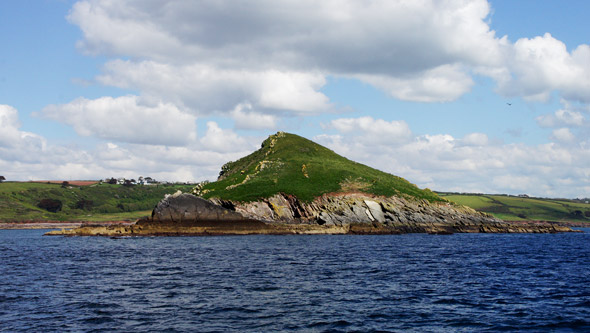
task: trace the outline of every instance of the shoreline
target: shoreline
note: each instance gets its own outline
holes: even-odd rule
[[[55,221],[49,220],[47,221],[18,221],[4,222],[0,221],[0,230],[20,230],[43,229],[56,229],[77,228],[87,226],[128,226],[136,223],[136,221],[104,221],[100,222],[90,221]]]
[[[85,227],[100,226],[132,226],[140,220],[130,221],[103,221],[99,222],[91,221],[57,221],[49,220],[47,221],[18,221],[4,222],[0,221],[0,230],[17,230],[40,229],[61,229]],[[585,227],[590,228],[590,223],[585,222],[563,221],[544,221],[532,220],[530,221],[505,221],[503,222],[518,226],[523,225],[548,225],[560,227]]]
[[[269,223],[253,220],[234,221],[228,220],[214,220],[185,222],[154,222],[146,220],[130,225],[113,225],[105,226],[87,225],[77,228],[48,231],[45,235],[52,236],[100,236],[113,237],[136,236],[206,236],[229,235],[264,235],[341,234],[373,235],[378,234],[398,234],[421,233],[435,235],[448,235],[456,233],[547,233],[580,232],[567,227],[544,224],[513,224],[504,222],[483,224],[456,223],[452,224],[436,223],[416,223],[389,225],[377,223],[349,223],[338,226],[334,225],[275,223]]]
[[[552,221],[534,220],[514,221],[506,220],[503,222],[510,223],[516,225],[552,225],[562,227],[590,227],[590,222],[570,221]]]

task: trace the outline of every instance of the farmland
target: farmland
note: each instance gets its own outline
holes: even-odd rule
[[[583,200],[554,199],[510,196],[506,195],[472,194],[439,193],[440,196],[446,199],[475,209],[479,211],[486,212],[504,220],[511,221],[545,221],[568,222],[590,222],[590,204]]]
[[[193,185],[173,185],[129,186],[93,183],[89,185],[77,186],[72,182],[63,187],[61,182],[46,183],[34,182],[2,182],[0,186],[0,222],[42,221],[88,221],[92,222],[115,221],[130,221],[149,214],[155,205],[167,194],[173,193],[179,190],[188,192],[192,189]]]

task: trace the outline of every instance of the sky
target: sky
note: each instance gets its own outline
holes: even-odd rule
[[[323,145],[348,158],[407,179],[420,187],[440,191],[519,194],[569,198],[590,197],[590,21],[590,2],[583,0],[553,1],[519,1],[337,0],[318,1],[140,0],[27,0],[0,2],[0,174],[11,180],[62,180],[151,177],[159,180],[184,181],[215,180],[222,164],[254,152],[268,135],[281,131],[298,134]]]

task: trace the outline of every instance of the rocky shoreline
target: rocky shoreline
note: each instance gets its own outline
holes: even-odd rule
[[[85,236],[175,236],[270,234],[274,235],[295,234],[393,234],[416,233],[441,234],[464,233],[544,233],[573,232],[571,228],[549,224],[508,223],[467,207],[454,205],[449,203],[433,203],[423,200],[419,201],[398,197],[381,197],[359,192],[326,194],[310,202],[301,202],[295,197],[284,194],[277,194],[264,200],[246,203],[217,200],[206,200],[190,194],[177,193],[166,197],[153,209],[152,216],[141,219],[131,225],[82,226],[76,228],[51,231],[45,235]]]
[[[101,222],[79,221],[53,221],[50,220],[46,221],[16,221],[4,222],[0,221],[0,230],[16,230],[39,229],[47,229],[70,228],[76,228],[84,226],[95,226],[99,225],[103,226],[118,225],[130,225],[135,223],[135,221],[107,221]]]

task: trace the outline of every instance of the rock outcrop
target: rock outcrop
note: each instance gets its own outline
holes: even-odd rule
[[[179,191],[172,195],[167,195],[164,199],[159,202],[152,212],[150,222],[161,223],[208,222],[225,222],[240,221],[247,220],[240,213],[227,209],[212,202],[190,194],[183,194]]]
[[[206,200],[190,194],[176,194],[167,196],[153,209],[152,216],[138,220],[135,224],[127,226],[85,226],[74,229],[49,232],[48,235],[99,235],[103,236],[192,235],[297,234],[386,234],[419,233],[441,234],[490,232],[495,233],[550,233],[572,231],[570,228],[546,224],[515,224],[507,223],[488,215],[463,206],[459,206],[448,203],[431,203],[424,200],[418,201],[397,197],[382,197],[359,192],[351,193],[326,194],[310,202],[301,202],[294,196],[278,194],[264,200],[246,203],[216,200]]]
[[[507,223],[488,214],[478,212],[470,208],[449,203],[432,203],[425,200],[413,200],[400,197],[382,197],[360,192],[327,194],[307,203],[301,202],[291,195],[279,194],[260,201],[245,203],[216,200],[211,200],[219,205],[227,207],[247,217],[260,220],[272,224],[310,224],[351,228],[350,232],[359,231],[359,233],[425,233],[442,234],[460,232],[540,232],[544,233],[570,231],[572,229],[546,224],[515,224]]]

